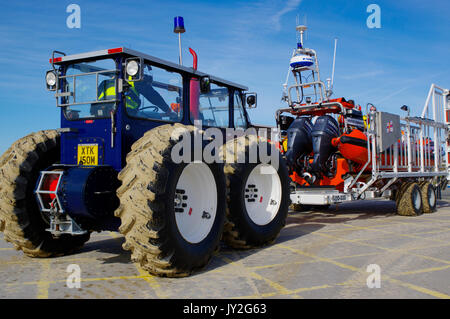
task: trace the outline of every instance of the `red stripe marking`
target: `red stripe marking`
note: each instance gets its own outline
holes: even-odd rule
[[[121,53],[123,50],[123,48],[119,47],[121,48],[108,49],[108,54],[119,53]]]
[[[62,61],[62,57],[58,57],[54,59],[53,58],[53,63],[61,62]],[[52,63],[52,59],[50,57],[49,62],[50,63]]]
[[[260,198],[260,203],[262,203],[263,199],[262,195]]]
[[[192,208],[190,208],[189,211],[188,215],[189,214],[190,217],[192,213]]]

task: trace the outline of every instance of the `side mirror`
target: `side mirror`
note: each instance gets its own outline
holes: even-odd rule
[[[256,93],[250,93],[246,94],[246,103],[248,108],[256,108],[257,104],[257,97]]]
[[[204,76],[200,78],[200,92],[203,94],[209,93],[211,89],[210,77],[208,76]]]
[[[410,113],[410,109],[407,105],[403,105],[402,107],[401,105],[401,110],[402,110],[406,112],[407,112],[407,116],[409,117]]]

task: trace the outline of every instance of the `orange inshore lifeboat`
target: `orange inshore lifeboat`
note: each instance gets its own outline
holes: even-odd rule
[[[332,139],[332,145],[337,148],[343,157],[359,164],[365,164],[368,160],[367,137],[363,132],[357,129],[355,129],[349,133],[343,134],[336,138]]]

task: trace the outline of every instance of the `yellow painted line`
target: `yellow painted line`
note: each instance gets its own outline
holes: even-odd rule
[[[138,279],[146,279],[147,277],[151,277],[153,276],[146,274],[148,275],[122,276],[101,277],[89,278],[82,278],[79,280],[83,283],[84,282],[107,281],[121,280]],[[37,285],[48,286],[51,284],[62,283],[66,283],[66,279],[63,279],[59,280],[55,280],[51,281],[47,280],[34,281],[18,283],[9,283],[5,285],[7,286],[28,285]]]
[[[413,235],[431,234],[435,234],[440,233],[450,232],[450,228],[446,229],[432,231],[418,232],[413,233],[415,234]]]
[[[335,260],[350,258],[362,257],[366,257],[379,255],[383,253],[381,252],[374,252],[372,253],[367,253],[351,255],[347,255],[343,256],[335,257],[330,258],[330,259]]]
[[[295,289],[291,292],[295,293],[298,293],[310,291],[322,289],[331,288],[334,286],[330,285],[325,284],[325,285],[309,287],[307,288],[301,288]]]
[[[422,249],[445,247],[450,246],[450,243],[424,246],[420,246],[405,248],[388,248],[375,245],[361,242],[353,242],[358,245],[381,249],[388,252],[393,253],[400,253],[413,256],[419,257],[421,258],[439,262],[443,263],[450,264],[450,261],[445,260],[429,256],[419,254],[412,252],[413,250]],[[323,236],[331,238],[338,238],[328,234],[320,234]]]
[[[48,281],[51,272],[50,261],[45,259],[40,262],[41,266],[41,270],[40,279],[37,283],[37,299],[48,299],[48,292],[50,284]]]
[[[435,217],[434,215],[425,214],[420,216],[419,215],[419,219],[422,221],[431,222],[435,222],[435,221],[439,222],[450,223],[450,220],[444,220],[436,218]],[[424,218],[430,217],[433,216],[433,218],[429,220]]]
[[[133,263],[140,276],[139,277],[145,280],[149,285],[155,293],[157,297],[163,299],[168,297],[160,292],[160,286],[156,279],[156,277],[151,275],[146,271],[142,269],[140,265],[136,263]],[[114,232],[109,232],[109,235],[115,239],[120,239],[124,237],[122,236],[121,236]]]
[[[450,295],[435,291],[422,287],[412,284],[408,283],[392,278],[388,278],[389,281],[395,283],[399,285],[416,291],[433,296],[434,297],[442,299],[450,299]]]
[[[52,262],[55,263],[77,262],[92,261],[100,261],[96,258],[89,258],[79,257],[81,258],[62,259],[52,258]],[[27,264],[39,264],[43,261],[42,260],[37,258],[31,259],[27,258],[26,260],[16,261],[12,261],[0,262],[0,264],[5,265],[10,265],[19,264],[23,265],[26,261]]]
[[[399,276],[410,275],[415,274],[426,273],[443,270],[448,269],[450,268],[450,265],[446,265],[446,266],[437,267],[433,267],[422,269],[410,271],[393,274],[393,276]]]
[[[426,259],[443,263],[450,264],[450,261],[446,260],[445,260],[438,258],[433,257],[420,254],[409,252],[404,252],[406,254],[418,257],[422,257],[420,258]],[[448,245],[443,245],[443,247],[446,247]],[[431,248],[435,248],[433,247],[428,247]],[[403,252],[399,252],[402,253],[404,253]],[[438,247],[440,247],[439,245]]]
[[[342,268],[358,272],[362,271],[360,269],[337,261],[329,258],[322,257],[297,249],[287,246],[283,245],[279,245],[277,246],[291,251],[298,254],[316,259],[320,261],[327,262],[333,264]]]
[[[352,229],[365,230],[380,232],[385,234],[389,234],[395,236],[405,237],[409,238],[425,240],[435,242],[447,243],[447,241],[440,240],[436,239],[432,239],[424,237],[417,236],[409,234],[403,234],[390,231],[388,231],[380,229],[374,229],[366,227],[361,226],[357,226],[346,224],[344,224],[344,226],[352,228]],[[356,241],[366,240],[368,239],[361,238],[363,239],[359,239]],[[339,238],[341,237],[336,237]]]
[[[329,234],[319,234],[317,235],[329,238],[333,238],[341,241],[353,243],[364,246],[376,248],[391,252],[397,252],[414,255],[419,256],[422,256],[420,255],[411,253],[408,251],[414,250],[431,248],[440,247],[445,247],[450,246],[450,242],[446,242],[442,241],[443,243],[433,245],[417,246],[405,248],[388,248],[372,244],[361,242],[368,239],[352,240],[350,240],[336,237]],[[428,258],[433,258],[431,257],[423,256],[421,257]],[[443,262],[447,263],[450,261],[445,261]]]
[[[244,299],[257,298],[266,297],[264,298],[271,297],[280,295],[288,295],[317,290],[331,288],[341,286],[349,286],[352,284],[356,283],[360,283],[361,282],[351,281],[347,281],[345,282],[339,283],[328,285],[328,284],[316,286],[299,288],[289,291],[289,293],[284,294],[280,294],[276,292],[266,293],[265,293],[258,295],[241,296],[230,298],[233,299]],[[301,298],[301,296],[298,297]]]
[[[280,284],[273,281],[258,274],[257,273],[250,270],[246,267],[240,262],[235,262],[230,259],[226,257],[222,256],[220,258],[229,264],[240,268],[244,270],[251,277],[255,279],[264,281],[272,288],[277,291],[278,294],[290,294],[290,290]],[[264,296],[264,293],[259,295]]]
[[[450,296],[439,292],[412,284],[404,282],[386,275],[383,275],[383,279],[397,284],[410,289],[439,298],[448,299]],[[367,274],[364,270],[332,260],[328,258],[319,257],[309,253],[296,249],[286,246],[279,245],[279,246],[287,249],[299,254],[308,256],[314,258],[318,259],[325,262],[331,263],[342,268],[352,270],[356,272]]]
[[[149,285],[153,290],[158,298],[163,299],[169,298],[168,297],[167,295],[162,293],[158,282],[156,277],[151,275],[146,271],[140,267],[141,266],[135,263],[135,266],[141,276]]]
[[[254,266],[246,267],[250,270],[258,270],[271,268],[287,266],[292,266],[305,264],[312,263],[316,263],[319,261],[313,260],[309,261],[297,261],[285,263],[272,264],[259,266]]]
[[[403,225],[409,225],[422,226],[421,222],[422,223],[424,223],[433,224],[429,226],[432,226],[439,228],[448,229],[449,229],[450,225],[448,226],[438,224],[435,222],[444,223],[450,223],[450,221],[441,221],[437,219],[430,220],[419,217],[421,216],[412,217],[418,221],[410,222],[404,222],[398,221],[395,223]]]
[[[377,230],[376,229],[376,228],[380,228],[388,226],[391,226],[397,224],[396,222],[392,222],[388,224],[379,224],[371,226],[366,226],[366,228],[371,229]],[[348,228],[340,228],[338,229],[325,230],[321,230],[318,232],[325,233],[329,233],[343,231],[348,230]],[[342,224],[344,226],[348,226],[343,224]]]

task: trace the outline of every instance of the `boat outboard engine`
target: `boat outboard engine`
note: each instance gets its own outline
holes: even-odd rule
[[[312,124],[309,117],[301,117],[294,120],[287,130],[287,147],[286,156],[288,167],[296,169],[300,168],[299,166],[300,162],[299,160],[305,156],[310,154],[313,149],[311,136]]]
[[[337,150],[332,144],[331,140],[339,136],[339,129],[337,121],[332,117],[328,115],[324,115],[317,118],[314,124],[311,132],[314,156],[311,166],[311,171],[317,176],[324,175],[330,177],[333,175],[330,169],[330,165],[326,165],[330,158]]]

